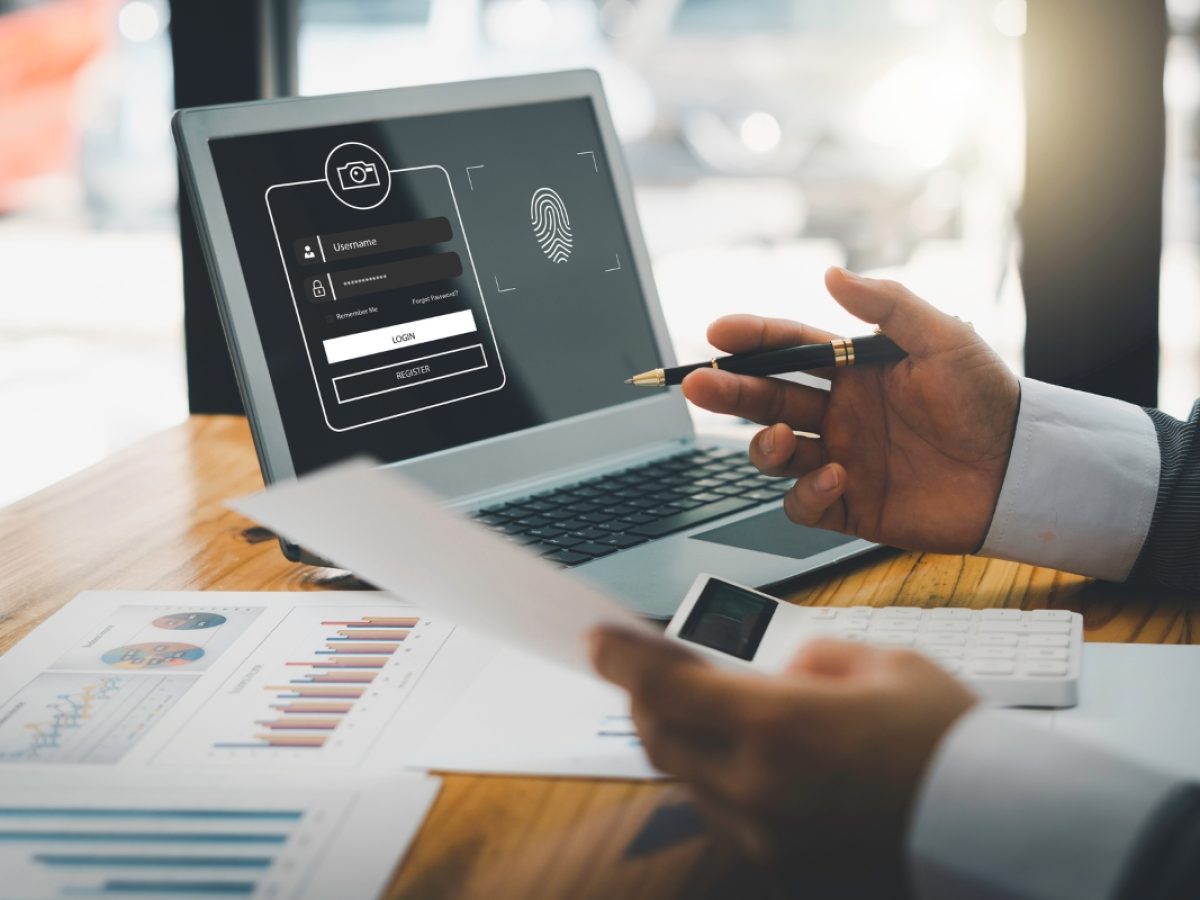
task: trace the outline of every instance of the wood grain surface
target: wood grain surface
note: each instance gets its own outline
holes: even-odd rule
[[[119,453],[94,467],[0,512],[0,652],[7,650],[45,618],[84,589],[239,590],[318,590],[356,588],[354,580],[285,561],[272,537],[223,505],[224,499],[260,489],[262,483],[245,420],[239,417],[196,417]],[[447,775],[442,793],[392,885],[391,896],[410,898],[765,897],[766,892],[750,868],[704,829],[676,785],[624,782]],[[885,551],[789,585],[789,600],[815,605],[885,605],[1062,608],[1083,612],[1087,640],[1195,643],[1192,603],[1175,594],[1146,595],[1051,570],[979,558]]]

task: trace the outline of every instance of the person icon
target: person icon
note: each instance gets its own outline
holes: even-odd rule
[[[315,259],[315,254],[312,250],[311,245],[304,245],[304,259],[307,260]]]

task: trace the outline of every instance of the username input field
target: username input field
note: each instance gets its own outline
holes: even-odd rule
[[[440,216],[412,221],[380,225],[348,231],[316,235],[295,240],[292,247],[297,261],[303,265],[317,265],[358,257],[399,251],[449,242],[453,236],[448,217]]]
[[[468,309],[456,312],[370,330],[324,340],[323,346],[328,362],[332,364],[399,349],[406,347],[476,332],[477,328],[473,311]]]

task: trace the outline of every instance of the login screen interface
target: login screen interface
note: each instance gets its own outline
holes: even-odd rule
[[[622,382],[629,373],[655,366],[659,359],[591,103],[583,99],[215,140],[211,148],[275,393],[298,472],[359,452],[397,461],[638,399]]]

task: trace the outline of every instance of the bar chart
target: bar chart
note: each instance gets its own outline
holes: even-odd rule
[[[93,773],[75,767],[58,780],[35,779],[29,784],[6,783],[0,802],[0,895],[31,900],[71,897],[191,897],[320,898],[332,896],[375,896],[406,842],[404,822],[386,818],[384,802],[410,807],[420,815],[436,788],[421,780],[397,779],[369,788],[381,797],[367,796],[366,784],[350,779],[340,787],[313,788],[283,778],[266,787],[246,780],[208,784],[204,773],[186,769],[175,778],[109,770],[99,785]],[[343,869],[346,845],[368,849],[375,861]]]
[[[163,763],[275,761],[322,762],[351,765],[365,754],[437,653],[452,629],[421,615],[383,616],[378,610],[306,607],[293,609],[229,680],[230,687],[213,695],[189,725],[164,752]]]

